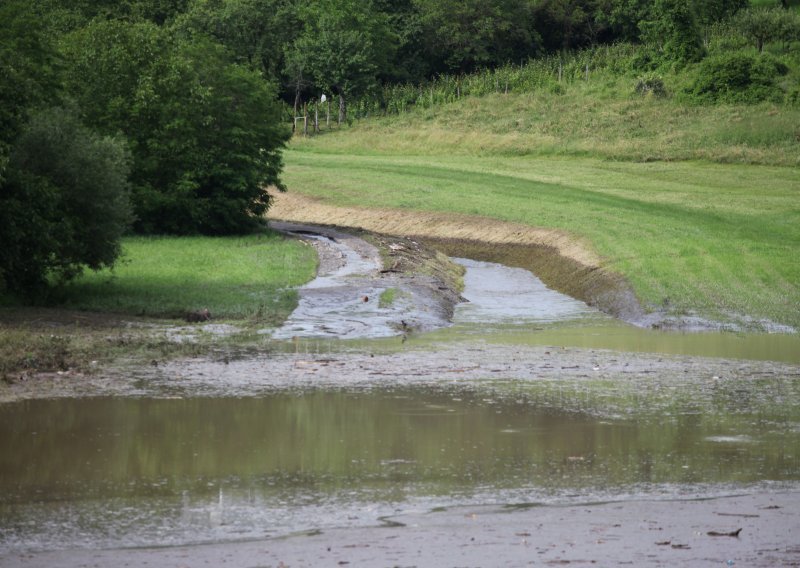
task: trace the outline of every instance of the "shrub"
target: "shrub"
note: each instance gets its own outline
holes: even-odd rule
[[[50,277],[64,282],[74,277],[86,267],[93,269],[112,266],[120,254],[120,240],[131,220],[128,178],[130,160],[124,145],[115,139],[99,136],[82,125],[73,110],[54,108],[35,115],[13,146],[6,178],[0,190],[0,288],[30,299],[43,292]]]
[[[667,91],[662,77],[655,74],[647,74],[638,78],[635,85],[635,92],[643,96],[651,96],[659,98],[667,97]]]
[[[699,102],[752,103],[763,101],[780,101],[783,97],[782,91],[776,80],[788,72],[787,66],[772,56],[741,53],[733,53],[707,58],[696,67],[694,81],[684,90],[685,94]]]

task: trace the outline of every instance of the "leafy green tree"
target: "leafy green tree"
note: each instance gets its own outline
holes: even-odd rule
[[[696,10],[698,21],[702,26],[709,26],[717,22],[727,20],[741,10],[749,6],[749,0],[703,0],[701,1],[695,0]]]
[[[171,20],[186,10],[189,0],[30,0],[30,6],[49,29],[58,33],[65,33],[81,28],[96,18],[103,19],[125,19],[133,21],[146,20],[162,25]]]
[[[387,73],[388,82],[398,83],[421,82],[430,76],[433,68],[433,63],[425,52],[426,35],[421,16],[413,0],[374,0],[375,9],[385,14],[390,28],[396,36],[396,48],[391,66]]]
[[[0,183],[3,178],[11,147],[29,117],[31,110],[57,101],[60,92],[58,77],[58,59],[56,51],[46,39],[42,25],[26,3],[12,0],[0,5]]]
[[[491,2],[476,0],[414,0],[424,32],[425,54],[435,62],[434,71],[469,72],[481,67],[486,67],[526,58],[536,53],[540,45],[540,39],[532,25],[533,3],[507,0],[498,0]]]
[[[665,62],[679,65],[699,61],[704,55],[701,32],[693,3],[683,0],[655,0],[646,19],[640,22],[643,40],[655,48],[661,59]]]
[[[647,0],[598,0],[594,5],[593,18],[597,27],[601,27],[607,30],[607,41],[623,41],[638,42],[641,38],[641,30],[640,23],[645,20],[651,3]]]
[[[179,37],[149,22],[96,21],[64,39],[69,69],[67,87],[80,104],[89,124],[107,133],[123,132],[129,139],[134,158],[132,178],[137,231],[147,233],[187,233],[224,234],[251,230],[271,203],[266,186],[282,186],[279,176],[282,166],[281,149],[290,134],[282,121],[274,87],[249,67],[233,63],[230,55],[223,47],[204,36]]]
[[[75,110],[57,107],[36,114],[15,142],[9,161],[8,174],[0,189],[0,287],[27,298],[38,296],[52,279],[63,281],[71,279],[87,267],[93,269],[113,266],[120,253],[120,240],[131,220],[128,183],[129,157],[122,141],[95,134],[81,124]]]
[[[262,73],[271,80],[280,78],[285,65],[284,56],[286,49],[299,34],[301,30],[296,0],[195,0],[190,5],[185,14],[180,17],[177,28],[186,31],[203,33],[213,38],[232,52],[237,63],[246,64]]]
[[[768,43],[781,40],[788,42],[796,38],[800,27],[798,23],[798,17],[796,12],[787,11],[778,7],[762,7],[739,11],[733,20],[733,24],[736,29],[754,43],[759,52],[763,52],[764,46]]]
[[[291,47],[288,56],[292,62],[304,62],[319,89],[328,89],[339,97],[339,122],[345,121],[347,100],[360,95],[377,86],[381,74],[390,69],[390,61],[396,45],[396,37],[389,28],[387,15],[373,9],[371,1],[347,0],[324,0],[306,3],[299,14],[304,22],[304,30]]]
[[[548,49],[565,51],[586,45],[591,42],[594,36],[592,24],[590,3],[583,0],[544,0],[536,6],[535,17],[536,24],[544,40],[545,45]]]

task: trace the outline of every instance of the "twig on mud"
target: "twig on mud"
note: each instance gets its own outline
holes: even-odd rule
[[[734,537],[738,538],[742,528],[730,532],[726,532],[708,531],[707,535],[715,537]]]

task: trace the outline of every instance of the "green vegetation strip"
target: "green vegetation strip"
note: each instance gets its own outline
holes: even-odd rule
[[[713,164],[696,162],[650,163],[611,162],[588,158],[413,155],[403,147],[394,155],[352,151],[349,133],[338,136],[324,136],[311,143],[296,144],[286,155],[287,168],[285,178],[292,191],[314,196],[336,205],[358,207],[390,207],[471,214],[536,226],[562,229],[591,242],[604,259],[604,266],[627,277],[647,308],[664,309],[673,314],[693,313],[724,320],[735,314],[767,319],[796,327],[800,326],[800,266],[796,261],[800,232],[800,172],[797,168]]]
[[[270,325],[277,325],[294,309],[297,299],[295,287],[311,279],[315,272],[316,256],[312,248],[298,241],[285,238],[277,233],[266,233],[243,237],[131,237],[124,240],[124,258],[113,271],[88,272],[65,289],[61,307],[147,316],[182,318],[190,311],[208,309],[214,318],[251,319]]]

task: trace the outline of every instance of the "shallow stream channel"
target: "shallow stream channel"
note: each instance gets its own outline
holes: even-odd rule
[[[25,554],[44,551],[136,548],[251,541],[361,527],[399,526],[454,510],[463,518],[474,507],[501,507],[508,510],[606,502],[672,501],[757,493],[800,492],[800,344],[796,334],[674,333],[639,329],[617,321],[576,300],[553,292],[527,271],[464,259],[466,301],[456,306],[451,325],[423,291],[397,281],[378,283],[368,275],[379,267],[374,251],[329,238],[340,261],[301,291],[300,307],[281,330],[264,331],[264,349],[235,358],[178,361],[150,369],[124,369],[96,380],[91,395],[15,401],[0,406],[0,564],[25,566]],[[388,286],[400,290],[391,303],[379,301]]]

